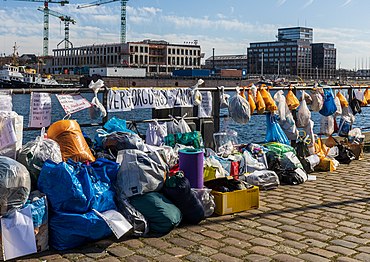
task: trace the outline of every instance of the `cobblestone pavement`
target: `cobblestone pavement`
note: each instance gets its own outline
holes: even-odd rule
[[[280,186],[277,190],[262,191],[260,195],[261,205],[259,209],[236,214],[209,218],[197,226],[186,226],[175,229],[168,235],[158,238],[146,238],[117,240],[113,238],[105,239],[77,249],[64,252],[49,251],[23,259],[29,261],[90,261],[94,260],[107,261],[192,261],[196,262],[207,261],[292,261],[311,261],[315,262],[334,261],[350,262],[355,261],[370,261],[370,167],[368,163],[370,159],[370,154],[366,154],[363,161],[355,161],[348,165],[341,165],[336,172],[328,173],[314,173],[317,177],[317,181],[310,181],[298,186]]]

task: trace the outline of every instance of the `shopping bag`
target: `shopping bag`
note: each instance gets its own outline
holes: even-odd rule
[[[324,103],[322,109],[318,112],[321,114],[325,116],[329,116],[334,114],[337,110],[337,107],[334,100],[334,96],[332,91],[331,88],[325,88],[324,91]]]
[[[262,96],[259,90],[257,90],[256,93],[256,103],[257,113],[259,114],[263,114],[265,111],[266,110],[266,106]]]
[[[286,96],[286,102],[290,110],[294,110],[298,108],[300,104],[298,99],[295,95],[292,90],[289,90]]]
[[[250,106],[247,100],[240,95],[239,92],[239,88],[237,88],[236,93],[235,95],[230,98],[229,103],[229,114],[233,120],[237,123],[241,124],[245,124],[249,122],[250,118]]]
[[[252,115],[253,113],[256,109],[256,105],[254,100],[253,97],[251,90],[249,90],[248,93],[248,102],[250,106],[250,114]]]
[[[309,125],[309,122],[311,118],[311,114],[310,109],[309,111],[305,98],[304,100],[305,94],[305,93],[306,92],[302,91],[302,101],[297,113],[297,119],[296,123],[297,127],[305,127]]]
[[[263,87],[263,88],[260,89],[260,93],[263,99],[266,106],[266,110],[270,111],[271,112],[277,111],[278,108],[277,107],[274,100],[273,99],[269,91],[265,90],[267,89]]]
[[[267,128],[265,142],[278,142],[283,144],[290,145],[290,141],[289,140],[282,129],[277,121],[277,115],[276,115],[270,113],[266,114],[266,120]]]
[[[338,97],[340,101],[341,106],[344,107],[348,107],[349,105],[348,101],[347,100],[343,94],[342,95],[341,91],[338,91],[336,95],[336,97]]]

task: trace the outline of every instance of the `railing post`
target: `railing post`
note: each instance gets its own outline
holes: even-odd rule
[[[219,132],[220,128],[220,93],[221,95],[219,88],[218,88],[213,92],[213,115],[214,131],[215,133]]]
[[[108,88],[104,88],[103,97],[103,105],[106,109],[106,113],[107,112],[105,117],[102,118],[102,123],[103,125],[107,122],[109,117],[108,116],[108,91],[109,93]]]

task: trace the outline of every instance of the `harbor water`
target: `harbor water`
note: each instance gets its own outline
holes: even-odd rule
[[[266,115],[252,115],[251,119],[247,124],[243,125],[235,123],[231,118],[222,118],[220,121],[221,125],[219,129],[224,130],[228,128],[237,132],[239,142],[242,143],[257,142],[255,143],[263,142],[266,132]],[[30,104],[30,95],[26,94],[19,95],[13,95],[13,110],[24,117],[24,127],[28,127],[28,123]],[[128,112],[109,113],[109,117],[115,116],[127,120],[142,120],[151,118],[151,109],[135,109]],[[361,115],[357,113],[354,127],[360,127],[364,132],[367,128],[370,129],[370,107],[363,107]],[[52,123],[65,117],[65,113],[58,101],[55,95],[52,95]],[[71,118],[77,120],[79,124],[93,123],[90,117],[88,108],[72,115]],[[34,139],[41,132],[37,130],[33,130],[31,131],[25,131],[23,135],[23,143]],[[311,112],[313,121],[315,122],[314,129],[315,134],[319,133],[321,115],[317,112]],[[95,134],[95,130],[101,127],[97,126],[94,126],[92,127],[83,127],[82,129],[89,137],[93,138]],[[144,123],[138,124],[138,129],[141,134],[145,134],[146,129],[148,124]],[[84,93],[83,95],[87,100],[91,101],[93,97],[93,93]],[[225,116],[229,113],[227,109],[222,109],[220,113],[221,116]],[[102,95],[99,94],[100,101],[102,101]],[[99,119],[94,121],[94,123],[102,121]],[[339,124],[339,116],[337,120]]]

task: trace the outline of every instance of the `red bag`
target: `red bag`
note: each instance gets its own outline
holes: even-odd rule
[[[231,175],[234,179],[238,180],[239,176],[239,162],[237,161],[232,161],[230,167],[230,177]]]

